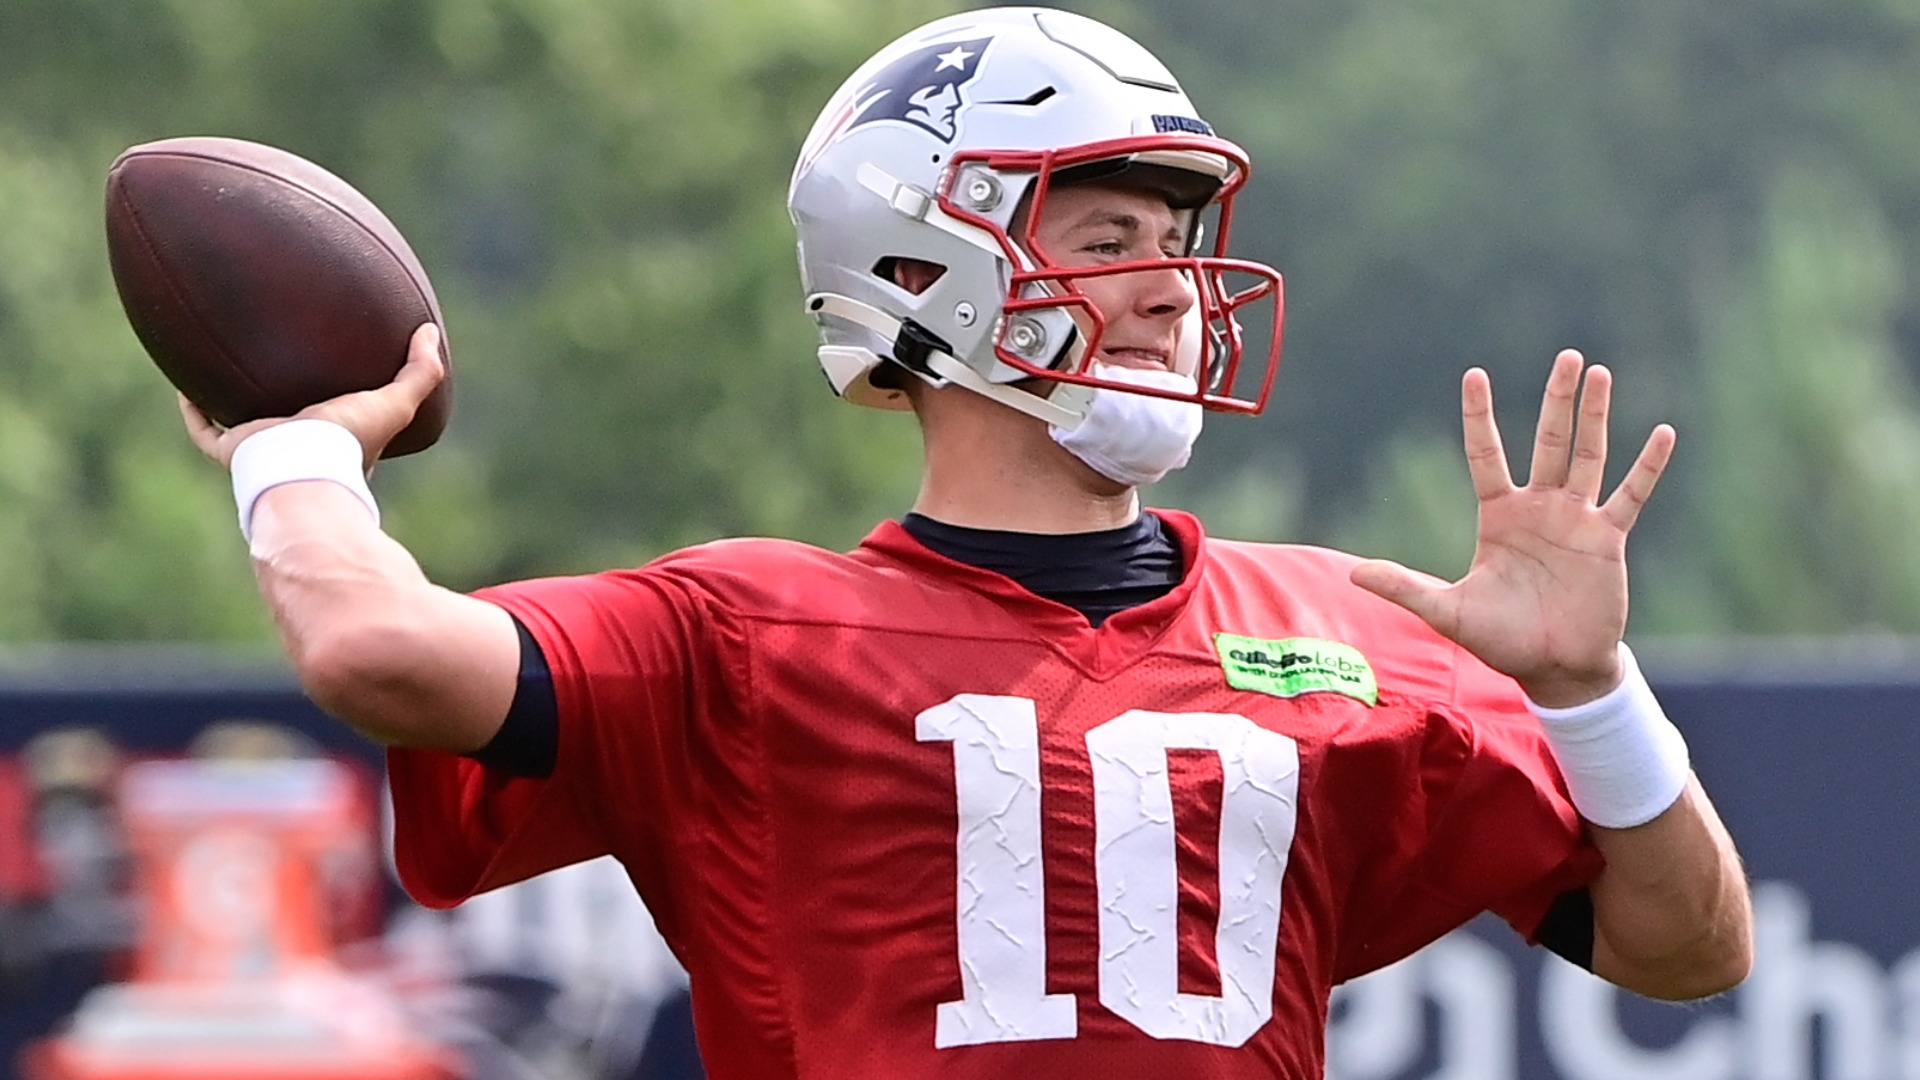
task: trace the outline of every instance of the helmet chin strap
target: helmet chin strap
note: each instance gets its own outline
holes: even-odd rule
[[[926,367],[941,380],[955,384],[1061,429],[1072,429],[1080,424],[1091,402],[1091,389],[1058,382],[1054,390],[1044,398],[1011,385],[992,382],[947,352],[930,348],[925,357]],[[902,321],[876,307],[848,297],[830,293],[815,293],[807,299],[807,310],[863,326],[888,342],[896,341],[902,331]],[[871,354],[875,363],[883,362],[878,354]]]

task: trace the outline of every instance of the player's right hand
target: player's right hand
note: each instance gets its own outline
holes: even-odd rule
[[[179,395],[179,406],[191,440],[198,449],[225,468],[229,467],[234,451],[247,436],[290,419],[323,419],[340,425],[352,432],[362,445],[365,465],[370,470],[388,443],[410,424],[420,406],[447,374],[439,356],[440,330],[431,321],[418,327],[410,339],[408,359],[389,384],[374,390],[347,394],[307,407],[291,417],[258,419],[229,428],[220,426],[183,395]]]

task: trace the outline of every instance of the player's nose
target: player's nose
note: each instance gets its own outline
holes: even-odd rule
[[[1197,299],[1194,283],[1184,268],[1169,263],[1165,266],[1142,270],[1128,276],[1134,279],[1133,308],[1136,313],[1147,318],[1176,320],[1182,318],[1195,306]]]

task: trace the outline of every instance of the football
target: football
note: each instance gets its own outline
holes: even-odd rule
[[[442,325],[442,362],[449,361],[440,309],[426,273],[398,229],[372,202],[343,180],[302,157],[267,145],[231,138],[187,137],[140,144],[121,153],[109,170],[106,193],[106,238],[112,276],[131,328],[167,379],[212,419],[229,427],[257,418],[286,416],[337,395],[385,386],[404,363],[411,334],[424,321]],[[442,382],[381,456],[396,457],[430,447],[444,431],[451,407],[451,378]]]

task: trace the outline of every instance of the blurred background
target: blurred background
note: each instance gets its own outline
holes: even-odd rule
[[[271,142],[322,164],[363,190],[402,228],[433,277],[447,321],[457,386],[451,431],[432,452],[384,464],[375,480],[389,528],[448,586],[635,564],[675,547],[733,533],[775,534],[842,548],[909,504],[919,469],[912,421],[835,403],[814,364],[782,198],[799,140],[837,82],[892,35],[965,4],[885,0],[5,0],[0,5],[0,692],[0,748],[23,771],[33,737],[72,724],[140,754],[184,755],[203,726],[230,716],[232,691],[310,740],[326,728],[282,679],[221,474],[187,445],[168,388],[126,326],[106,268],[101,201],[107,166],[129,144],[210,133]],[[1169,63],[1212,124],[1253,153],[1255,175],[1236,222],[1237,251],[1287,275],[1287,341],[1273,404],[1261,418],[1214,418],[1190,468],[1152,493],[1152,503],[1197,509],[1217,534],[1335,545],[1456,576],[1472,549],[1472,502],[1458,448],[1457,379],[1470,364],[1491,369],[1511,447],[1523,446],[1550,356],[1571,345],[1617,372],[1614,476],[1654,422],[1679,427],[1676,463],[1635,533],[1635,637],[1651,672],[1726,722],[1694,740],[1703,774],[1739,806],[1749,765],[1822,761],[1818,791],[1902,790],[1920,661],[1907,636],[1920,632],[1920,296],[1910,284],[1920,237],[1920,5],[1898,0],[1074,0],[1063,4],[1127,29]],[[1920,1077],[1920,977],[1888,977],[1870,1052],[1840,1038],[1853,1028],[1809,1004],[1807,1047],[1747,1055],[1729,1072],[1629,1055],[1597,1075],[1805,1077]],[[1890,795],[1887,807],[1806,832],[1823,800],[1809,797],[1777,869],[1844,835],[1856,861],[1797,884],[1799,898],[1903,864],[1915,813]],[[1885,967],[1920,941],[1912,904],[1875,907],[1850,892],[1859,923],[1811,925]],[[1354,1058],[1348,1076],[1413,1077],[1465,1069],[1430,1037],[1420,1065]],[[1778,832],[1781,779],[1760,769],[1739,837]],[[156,727],[138,709],[193,671],[192,718]],[[1571,1075],[1526,1035],[1523,1059],[1457,1075]],[[1638,1036],[1671,1053],[1702,1044],[1671,1030]],[[16,982],[0,1009],[30,1010],[38,984]],[[1857,722],[1855,743],[1792,741]],[[125,943],[133,928],[107,920],[97,936]],[[1857,690],[1858,714],[1819,710]]]
[[[457,414],[435,452],[382,467],[378,487],[392,527],[439,580],[456,586],[629,563],[719,534],[770,533],[844,547],[909,501],[919,467],[911,422],[833,403],[813,362],[782,199],[798,143],[827,94],[878,43],[956,5],[904,0],[334,0],[10,0],[0,8],[0,596],[0,641],[261,641],[268,631],[231,524],[225,482],[182,439],[170,393],[120,316],[102,250],[105,169],[128,144],[193,133],[269,141],[322,163],[368,193],[406,232],[440,291],[455,359]],[[1214,421],[1193,465],[1155,499],[1199,509],[1222,534],[1336,544],[1453,573],[1471,548],[1471,505],[1457,449],[1457,378],[1469,364],[1489,366],[1510,426],[1524,431],[1553,351],[1575,345],[1619,373],[1618,444],[1667,419],[1682,435],[1672,474],[1635,537],[1638,634],[1914,632],[1920,621],[1920,403],[1913,390],[1920,298],[1907,283],[1920,225],[1920,12],[1907,0],[1451,0],[1138,0],[1073,5],[1133,32],[1166,58],[1219,131],[1249,147],[1257,167],[1238,222],[1239,251],[1287,274],[1287,341],[1274,404],[1262,418]]]

